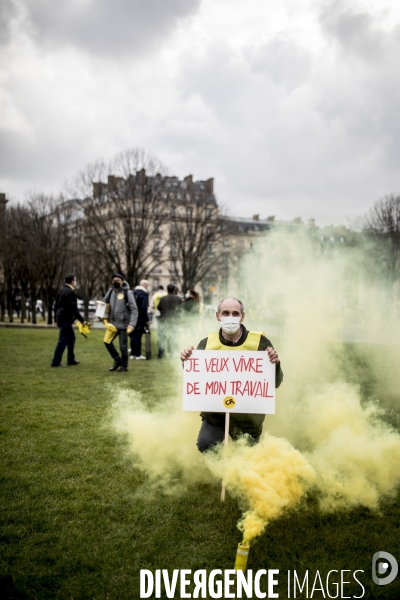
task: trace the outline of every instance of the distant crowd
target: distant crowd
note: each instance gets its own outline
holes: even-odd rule
[[[128,359],[145,360],[151,357],[149,325],[152,319],[156,321],[158,332],[158,359],[172,355],[177,323],[199,316],[203,309],[200,295],[192,288],[181,294],[175,284],[169,283],[166,291],[161,284],[149,300],[149,282],[143,278],[133,291],[121,273],[114,273],[111,278],[111,287],[103,298],[104,312],[101,316],[105,329],[104,344],[113,361],[110,371],[124,372],[128,370]],[[74,355],[75,337],[73,325],[76,319],[82,333],[90,329],[89,323],[85,321],[78,309],[78,299],[76,293],[77,281],[75,275],[70,274],[65,277],[65,286],[58,292],[55,304],[55,322],[59,329],[59,337],[52,361],[51,367],[62,367],[62,355],[67,348],[67,366],[73,366],[79,364]],[[118,337],[119,352],[114,343]],[[143,335],[145,339],[145,351],[142,347]]]

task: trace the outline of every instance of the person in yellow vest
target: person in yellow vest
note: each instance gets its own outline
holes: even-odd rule
[[[276,365],[276,387],[279,387],[283,379],[283,373],[278,355],[269,339],[262,333],[248,331],[243,324],[245,315],[243,303],[235,298],[229,297],[220,301],[217,308],[216,317],[221,326],[220,330],[210,334],[198,344],[197,349],[202,350],[267,351],[270,362]],[[219,413],[201,412],[202,423],[197,441],[197,446],[200,452],[204,452],[224,440],[225,420],[225,413]],[[229,435],[234,439],[243,434],[249,434],[251,443],[257,443],[260,437],[265,416],[261,414],[254,414],[232,413],[230,417]],[[191,356],[194,346],[182,350],[180,357],[183,362]]]
[[[153,295],[150,305],[153,310],[154,308],[154,311],[158,311],[158,306],[160,301],[163,296],[167,295],[167,293],[164,289],[164,285],[159,285],[157,290]]]

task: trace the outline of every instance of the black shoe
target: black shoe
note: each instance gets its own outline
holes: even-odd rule
[[[68,366],[74,366],[80,364],[80,361],[73,360],[75,361],[71,362],[68,362]]]
[[[52,368],[62,367],[62,368],[66,366],[62,364],[57,364],[59,365],[51,365]]]
[[[108,370],[111,371],[116,371],[121,365],[121,361],[120,359],[118,360],[119,359],[115,360],[113,366]]]
[[[117,372],[127,372],[128,370],[128,368],[124,366],[120,366],[117,370]]]

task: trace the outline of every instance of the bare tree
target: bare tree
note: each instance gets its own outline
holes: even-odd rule
[[[89,301],[99,293],[104,296],[104,290],[102,286],[103,274],[101,270],[101,266],[96,262],[96,248],[92,247],[91,240],[86,239],[82,234],[84,230],[81,223],[78,227],[73,228],[70,243],[70,255],[67,262],[67,270],[77,276],[77,295],[84,301],[84,314],[85,320],[89,320]]]
[[[219,211],[213,192],[213,180],[193,183],[192,177],[188,176],[185,180],[187,189],[185,202],[175,207],[171,204],[170,257],[183,290],[194,288],[196,284],[211,276],[218,280],[217,270],[224,262],[223,242],[226,237],[226,231],[224,227],[224,220]]]
[[[93,251],[88,258],[101,268],[107,279],[112,272],[122,272],[132,285],[147,275],[163,261],[162,252],[154,252],[151,242],[153,235],[165,222],[167,214],[167,205],[162,196],[164,166],[141,149],[131,149],[120,153],[106,166],[103,161],[97,161],[79,173],[69,186],[69,191],[75,198],[72,202],[80,207],[85,239]]]
[[[390,283],[394,283],[400,276],[400,196],[396,196],[392,194],[384,197],[376,202],[365,219],[364,226],[364,230],[376,240],[378,248],[378,254],[380,270],[386,280]]]
[[[5,193],[0,193],[0,321],[4,321],[5,317],[6,284],[5,275],[4,265],[6,249],[7,245],[6,234],[6,206],[8,202]]]
[[[37,260],[38,244],[35,238],[30,208],[25,205],[17,204],[9,206],[5,217],[6,225],[5,270],[7,285],[7,301],[9,318],[12,322],[14,309],[21,315],[21,322],[25,321],[27,300],[30,299],[30,306],[32,310],[33,320],[36,323],[36,314],[33,309],[35,305],[40,283],[40,272],[39,261]]]
[[[53,305],[58,289],[64,276],[70,248],[69,244],[71,233],[70,214],[61,203],[62,198],[56,199],[39,194],[34,194],[28,204],[30,213],[31,233],[31,245],[35,255],[36,266],[40,266],[40,273],[39,277],[42,297],[47,308],[48,316],[48,324],[52,324],[53,316]]]
[[[16,298],[19,292],[19,265],[17,244],[14,241],[14,236],[16,223],[13,217],[13,209],[9,207],[6,212],[5,217],[5,239],[3,259],[3,293],[9,321],[13,323],[14,313],[14,309],[16,305]]]

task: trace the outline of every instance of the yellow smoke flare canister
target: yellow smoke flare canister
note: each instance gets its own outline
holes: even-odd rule
[[[250,546],[248,545],[250,544],[239,543],[238,545],[235,563],[234,568],[237,571],[244,571],[246,570],[249,551]]]

